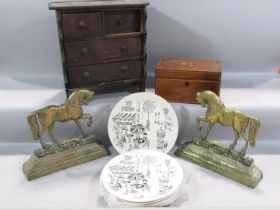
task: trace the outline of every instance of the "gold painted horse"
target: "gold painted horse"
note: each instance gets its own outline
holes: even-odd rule
[[[48,106],[36,111],[32,112],[28,117],[28,123],[31,128],[33,137],[34,139],[39,141],[43,149],[46,148],[46,144],[43,142],[42,137],[43,133],[48,129],[48,133],[50,136],[53,143],[57,145],[58,141],[55,138],[52,133],[55,122],[64,122],[74,120],[74,121],[80,130],[83,136],[86,135],[81,126],[79,119],[89,119],[87,124],[89,128],[92,124],[92,116],[89,114],[83,114],[82,105],[87,105],[93,98],[95,92],[85,89],[78,89],[71,94],[68,99],[66,99],[65,103],[59,106],[53,105]],[[41,129],[39,128],[38,121],[39,121],[41,125]]]
[[[196,100],[200,103],[202,107],[206,107],[207,111],[205,116],[201,116],[197,118],[197,128],[202,129],[200,122],[208,122],[208,126],[207,130],[205,134],[202,138],[202,140],[206,140],[211,130],[215,123],[218,123],[224,126],[232,126],[234,131],[234,141],[229,148],[233,150],[237,144],[240,134],[246,143],[240,152],[240,155],[245,156],[248,148],[248,144],[250,143],[250,146],[255,146],[256,142],[257,133],[260,126],[260,122],[259,119],[253,116],[250,116],[245,113],[235,110],[226,108],[223,103],[216,94],[210,91],[197,92]],[[246,135],[246,130],[248,127],[248,135]]]

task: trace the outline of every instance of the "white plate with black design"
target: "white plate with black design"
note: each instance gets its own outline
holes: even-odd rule
[[[172,157],[162,152],[147,150],[136,150],[121,154],[109,161],[102,171],[100,178],[100,182],[105,191],[111,194],[116,198],[124,201],[136,203],[146,204],[160,201],[173,195],[180,187],[183,181],[183,172],[179,163]]]
[[[144,93],[143,92],[129,95],[120,100],[114,107],[110,115],[108,123],[108,133],[113,146],[119,153],[139,149],[149,149],[161,151],[166,153],[170,151],[174,145],[176,141],[178,133],[178,121],[175,112],[169,103],[161,97],[151,93]]]

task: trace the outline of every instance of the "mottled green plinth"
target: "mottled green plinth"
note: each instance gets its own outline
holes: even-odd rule
[[[98,144],[95,140],[95,136],[92,135],[87,137],[81,138],[75,138],[68,140],[56,145],[49,145],[47,149],[40,149],[34,150],[32,155],[28,161],[24,163],[22,168],[24,173],[26,177],[29,181],[35,179],[69,168],[80,164],[100,158],[106,156],[110,154],[108,150],[102,145]]]
[[[200,145],[201,142],[197,143],[192,142],[185,144],[178,149],[175,154],[177,156],[190,161],[205,168],[209,169],[222,175],[238,182],[252,188],[256,187],[258,183],[262,180],[263,176],[262,172],[257,168],[251,158],[244,158],[244,160],[235,160],[234,158],[236,158],[234,154],[229,152],[225,151],[225,147],[217,142],[211,143],[215,145],[214,148],[211,144],[210,149],[205,146]],[[219,153],[227,152],[228,156]],[[242,163],[242,161],[245,161],[246,164]]]

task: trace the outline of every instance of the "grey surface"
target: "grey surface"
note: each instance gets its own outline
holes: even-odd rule
[[[200,0],[151,0],[148,9],[148,38],[147,42],[148,58],[148,70],[152,76],[159,57],[165,56],[172,57],[185,57],[221,60],[223,73],[221,97],[228,106],[242,110],[260,117],[262,124],[259,141],[264,142],[279,140],[279,126],[280,100],[280,78],[276,71],[280,64],[280,29],[276,20],[280,19],[280,14],[278,10],[280,2],[276,0],[231,0],[227,1],[219,0],[206,1]],[[30,130],[26,122],[26,117],[29,112],[50,104],[58,104],[64,101],[65,97],[56,24],[54,11],[48,11],[47,0],[34,1],[30,0],[21,1],[17,0],[0,1],[0,24],[1,28],[0,39],[0,94],[1,98],[0,109],[0,123],[1,143],[13,143],[32,142]],[[85,110],[94,115],[94,127],[87,131],[95,133],[99,139],[109,145],[106,123],[113,105],[122,97],[129,93],[120,93],[118,94],[98,96]],[[177,144],[190,140],[193,135],[201,135],[195,130],[194,121],[197,116],[205,111],[197,106],[191,105],[173,104],[181,126]],[[66,138],[79,133],[74,124],[70,122],[65,125],[57,124],[54,130],[55,135],[60,138]],[[226,140],[232,137],[232,129],[218,126],[211,137]],[[256,150],[265,152],[270,151],[274,153],[278,151],[278,147],[270,146],[266,143],[264,149]],[[153,88],[154,77],[149,77],[148,87]]]
[[[147,28],[148,32],[147,48],[148,58],[148,70],[152,75],[159,57],[165,56],[172,57],[183,57],[221,60],[223,72],[275,72],[280,66],[280,29],[278,24],[280,17],[279,8],[280,4],[279,0],[213,0],[209,1],[201,0],[150,0],[151,4],[148,8]],[[56,23],[54,11],[48,11],[48,0],[32,1],[9,0],[11,1],[0,1],[0,24],[1,28],[0,39],[0,74],[16,76],[21,75],[47,75],[60,76],[62,70],[60,60],[60,56]]]

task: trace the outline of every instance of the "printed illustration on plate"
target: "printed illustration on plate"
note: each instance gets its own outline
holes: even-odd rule
[[[176,189],[182,180],[182,173],[178,164],[172,158],[168,156],[163,153],[158,154],[158,153],[153,154],[153,153],[147,150],[139,150],[139,153],[137,154],[138,151],[133,151],[132,150],[133,154],[128,153],[122,155],[117,160],[105,167],[105,171],[102,175],[102,183],[112,192],[119,197],[138,200],[138,199],[143,200],[159,197],[163,195],[168,194],[175,189]]]
[[[113,110],[109,122],[109,133],[112,143],[118,151],[129,151],[137,149],[154,149],[159,151],[168,152],[175,142],[178,130],[178,124],[176,116],[171,106],[167,102],[158,100],[159,97],[153,94],[146,94],[140,93],[140,97],[137,97],[138,93],[129,96],[120,101]],[[157,97],[148,97],[151,95]]]

